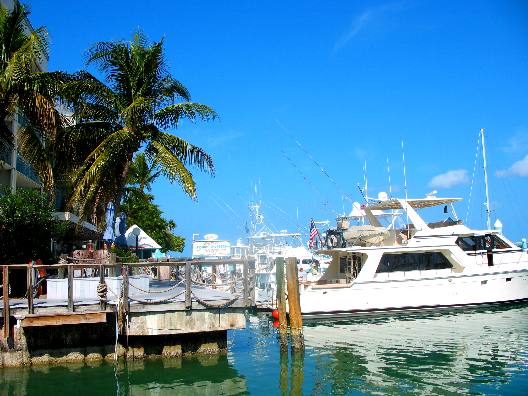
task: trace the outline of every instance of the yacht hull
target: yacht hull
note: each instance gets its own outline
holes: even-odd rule
[[[306,289],[301,291],[301,311],[304,318],[320,318],[362,314],[433,309],[490,304],[519,302],[528,300],[528,269],[491,272],[476,274],[454,274],[450,276],[420,278],[411,276],[405,279],[398,279],[378,281],[354,282],[349,287],[327,288]]]

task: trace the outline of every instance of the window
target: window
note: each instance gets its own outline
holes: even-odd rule
[[[362,264],[361,255],[357,254],[351,254],[353,255],[343,256],[339,258],[340,269],[340,273],[345,274],[347,278],[355,279],[361,270]]]
[[[385,253],[382,257],[376,273],[382,273],[393,272],[414,271],[418,270],[420,271],[442,269],[452,268],[452,265],[442,253],[438,252],[425,252],[421,253],[403,253],[399,254]]]
[[[464,251],[472,251],[492,249],[505,249],[512,248],[507,243],[498,236],[491,234],[485,235],[460,237],[456,240],[456,244]]]

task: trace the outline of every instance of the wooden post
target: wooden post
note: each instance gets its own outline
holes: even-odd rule
[[[10,336],[10,324],[9,320],[10,316],[9,295],[9,268],[6,264],[2,268],[3,278],[2,287],[3,287],[2,291],[3,297],[3,336],[6,341]]]
[[[187,309],[191,309],[192,307],[191,284],[192,283],[191,276],[191,263],[186,261],[185,266],[185,288],[186,286],[185,293],[185,308]]]
[[[299,286],[297,265],[297,261],[295,257],[287,258],[287,279],[288,301],[292,346],[292,350],[299,350],[304,349],[304,343],[302,331],[302,321],[300,305]]]
[[[101,290],[101,295],[99,295],[100,301],[100,309],[102,310],[106,310],[107,304],[107,290],[105,280],[105,267],[102,263],[99,267],[99,283]],[[105,290],[104,294],[103,296],[102,290]],[[102,286],[100,285],[104,285],[104,287]]]
[[[277,308],[279,312],[279,325],[280,345],[281,351],[287,351],[288,347],[287,332],[287,321],[286,302],[286,298],[284,276],[284,258],[280,257],[275,259],[276,273],[277,297]]]
[[[212,278],[211,276],[212,282],[212,289],[216,289],[217,271],[217,265],[213,263],[212,266]]]
[[[302,387],[304,380],[304,350],[292,350],[291,359],[291,395],[302,395]]]
[[[248,274],[249,282],[248,280],[250,306],[254,307],[256,306],[256,283],[255,264],[255,260],[250,260],[248,263]]]
[[[117,265],[117,258],[116,253],[110,253],[109,262],[109,275],[112,276],[118,277],[120,275],[120,271]]]
[[[129,312],[130,307],[129,304],[129,267],[128,265],[124,265],[123,280],[123,303],[125,311],[125,312]]]
[[[248,271],[248,261],[246,257],[243,262],[243,296],[244,306],[247,307],[249,306],[249,292]]]
[[[279,384],[281,395],[288,395],[289,372],[288,363],[288,352],[287,347],[284,351],[281,347],[280,356],[280,368],[279,372],[280,372]]]
[[[27,269],[27,286],[28,308],[28,313],[33,315],[34,311],[33,298],[33,261],[28,264]]]
[[[68,267],[68,311],[74,312],[74,298],[73,300],[74,291],[73,286],[74,288],[74,276],[73,278],[74,272],[74,268],[71,264]]]

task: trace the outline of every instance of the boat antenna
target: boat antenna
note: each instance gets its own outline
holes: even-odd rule
[[[404,142],[403,139],[401,143],[402,151],[403,172],[404,179],[404,183],[405,201],[406,207],[408,204],[408,196],[407,185],[406,172],[405,157],[404,146]],[[409,220],[408,212],[409,211],[405,210],[406,214],[406,218],[407,238],[410,239],[410,230],[408,222]]]
[[[392,189],[391,182],[390,169],[389,158],[387,155],[386,159],[387,167],[388,176],[389,192],[389,198],[392,198]]]
[[[468,225],[468,221],[471,203],[472,193],[473,188],[475,179],[477,165],[479,153],[480,144],[479,139],[480,141],[480,132],[477,136],[476,150],[475,153],[474,164],[473,168],[472,177],[469,193],[468,202],[464,223]]]
[[[367,204],[368,202],[368,184],[367,167],[367,162],[365,159],[364,166],[364,190],[366,198]]]
[[[484,128],[481,128],[481,139],[482,143],[483,161],[484,173],[485,183],[486,203],[486,207],[487,229],[489,230],[491,229],[490,206],[489,198],[488,185],[487,169],[486,154],[485,145]]]

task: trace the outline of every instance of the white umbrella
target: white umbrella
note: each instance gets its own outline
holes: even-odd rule
[[[125,233],[127,244],[130,248],[135,248],[137,243],[138,249],[159,249],[162,247],[155,241],[138,226],[133,224]],[[136,232],[132,232],[138,228],[139,232],[137,235],[137,242],[136,239]]]

